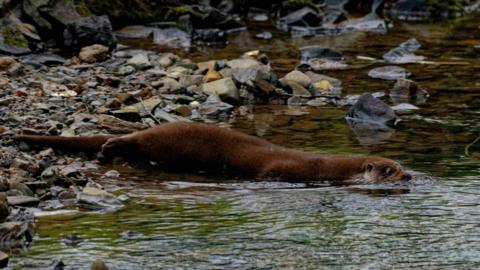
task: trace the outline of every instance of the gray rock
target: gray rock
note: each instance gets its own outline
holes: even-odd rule
[[[142,53],[141,53],[134,56],[127,61],[127,65],[128,64],[132,66],[136,69],[138,70],[142,70],[153,67],[149,60],[148,56]]]
[[[283,30],[287,30],[293,26],[303,26],[308,27],[319,26],[322,22],[322,16],[321,16],[309,7],[305,7],[295,11],[285,16],[278,19],[277,22],[277,26]]]
[[[341,53],[328,48],[325,48],[321,46],[314,45],[312,46],[308,46],[302,47],[300,48],[301,58],[301,62],[306,64],[308,60],[313,59],[326,59],[334,61],[340,61],[344,58],[342,54]]]
[[[186,76],[180,77],[179,82],[182,87],[188,87],[192,85],[199,85],[203,83],[203,79],[205,77],[201,75],[188,75]]]
[[[232,109],[233,111],[233,106],[227,103],[221,101],[219,97],[215,95],[210,95],[205,102],[200,105],[199,111],[201,115],[204,115],[208,117],[217,117],[219,114],[224,113],[229,113]]]
[[[91,210],[115,210],[120,208],[124,205],[112,194],[100,189],[92,187],[85,187],[82,192],[77,195],[77,203],[80,207]]]
[[[421,46],[415,38],[412,38],[403,43],[398,47],[393,49],[386,53],[383,57],[387,62],[395,64],[412,63],[417,63],[422,61],[426,58],[423,56],[419,56],[412,53],[417,50]]]
[[[408,102],[409,100],[414,99],[418,102],[424,102],[429,95],[427,91],[419,87],[417,83],[411,80],[405,79],[398,79],[390,92],[390,96],[392,100],[396,103]]]
[[[152,35],[154,28],[141,25],[131,25],[129,26],[123,27],[123,28],[115,32],[115,35],[119,37],[131,39],[143,39],[147,38],[151,35]]]
[[[284,76],[285,80],[290,81],[296,82],[297,83],[304,87],[309,87],[311,83],[311,79],[308,76],[301,72],[297,70],[294,70]]]
[[[258,66],[262,64],[257,61],[253,59],[245,58],[243,59],[237,59],[231,60],[226,63],[227,65],[228,66],[233,69],[238,68],[246,69],[247,68],[253,68]]]
[[[29,196],[8,196],[7,199],[9,205],[14,206],[22,206],[29,207],[33,206],[33,207],[38,205],[40,201],[38,198]]]
[[[161,29],[157,29],[153,30],[154,39],[153,39],[155,44],[176,48],[186,48],[191,47],[191,42],[190,35],[184,31],[176,27]]]
[[[130,65],[125,65],[127,66],[122,66],[118,68],[117,72],[115,74],[120,76],[124,76],[129,75],[135,72],[136,71],[135,67],[134,67]]]
[[[382,101],[376,98],[368,93],[364,93],[358,100],[355,104],[349,111],[347,115],[347,119],[351,119],[355,121],[361,121],[370,124],[372,128],[376,128],[384,126],[395,126],[399,120],[391,107]]]
[[[404,68],[397,66],[384,66],[382,67],[375,68],[371,70],[370,70],[368,74],[371,78],[375,78],[389,80],[394,80],[403,79],[408,77],[412,74]]]
[[[215,95],[219,96],[222,100],[230,99],[239,100],[239,92],[232,78],[225,78],[223,79],[217,80],[212,82],[203,84],[202,86],[202,90],[205,94],[210,95]]]
[[[95,16],[83,17],[73,20],[70,18],[63,35],[64,39],[64,44],[66,47],[79,48],[94,44],[101,44],[113,49],[116,47],[117,41],[112,31],[112,27],[108,17],[104,15],[105,16]]]
[[[292,81],[286,80],[285,83],[291,91],[292,95],[296,96],[305,97],[311,97],[311,93],[298,83],[294,81]]]
[[[399,114],[404,114],[411,113],[416,110],[420,110],[419,109],[418,107],[411,104],[405,103],[401,103],[396,105],[390,108],[394,109],[393,110]]]

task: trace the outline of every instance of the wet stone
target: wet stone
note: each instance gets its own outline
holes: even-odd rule
[[[128,60],[127,63],[128,64],[132,66],[137,70],[142,70],[153,67],[149,60],[148,56],[144,54],[137,54]]]
[[[411,74],[411,73],[404,68],[397,66],[383,66],[385,67],[381,67],[375,68],[369,71],[368,75],[372,78],[389,80],[393,80],[404,79],[412,75]]]
[[[313,59],[327,59],[333,61],[339,61],[343,60],[344,57],[341,53],[331,49],[319,46],[313,45],[315,46],[308,46],[302,47],[300,48],[301,60],[302,63],[306,63],[308,60]]]
[[[362,121],[368,123],[373,127],[383,126],[395,126],[398,120],[399,120],[391,107],[382,101],[376,98],[372,94],[366,93],[361,95],[357,102],[352,107],[348,112],[347,117],[355,120],[356,121]]]
[[[100,189],[92,187],[85,187],[82,192],[77,195],[77,204],[83,208],[94,210],[114,210],[122,207],[122,203],[112,194]]]
[[[256,38],[258,39],[269,40],[273,38],[273,36],[271,32],[270,32],[264,31],[266,32],[262,32],[255,35]]]

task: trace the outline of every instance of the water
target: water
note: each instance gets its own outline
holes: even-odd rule
[[[424,25],[397,25],[385,35],[354,33],[334,37],[300,38],[290,39],[286,34],[273,30],[274,40],[258,41],[251,38],[262,29],[232,35],[231,44],[225,48],[194,49],[187,55],[195,61],[236,57],[247,50],[260,49],[268,53],[278,74],[290,71],[299,61],[298,46],[320,44],[342,51],[353,68],[346,70],[325,73],[343,80],[344,93],[387,91],[394,83],[367,78],[368,69],[381,65],[355,61],[357,55],[380,58],[385,52],[414,36],[423,46],[416,53],[436,62],[455,62],[455,65],[402,65],[413,73],[413,79],[430,92],[431,96],[417,113],[403,116],[400,127],[380,144],[366,144],[358,141],[344,119],[346,110],[342,108],[289,108],[285,106],[260,106],[238,109],[235,116],[227,125],[286,146],[322,153],[347,153],[380,155],[396,159],[415,173],[415,180],[407,186],[374,186],[340,187],[279,183],[257,183],[219,177],[172,174],[117,165],[101,168],[96,177],[112,167],[121,172],[121,180],[98,180],[117,194],[128,194],[131,198],[123,210],[107,214],[82,213],[48,216],[39,218],[37,241],[29,251],[14,255],[10,263],[11,269],[35,269],[48,266],[53,258],[62,258],[68,269],[88,269],[94,258],[101,258],[113,269],[413,269],[475,269],[480,267],[480,143],[470,147],[470,156],[465,156],[465,147],[480,134],[480,66],[479,53],[474,51],[473,45],[480,44],[479,14],[447,23]],[[77,234],[82,240],[74,244],[65,239]],[[152,48],[148,43],[134,45]],[[184,57],[185,51],[175,51]]]

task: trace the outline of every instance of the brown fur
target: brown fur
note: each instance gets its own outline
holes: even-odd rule
[[[132,157],[156,162],[166,167],[188,170],[199,170],[231,173],[235,175],[260,180],[274,180],[297,181],[326,180],[345,183],[366,183],[407,180],[411,178],[396,161],[380,157],[356,156],[339,156],[319,155],[281,147],[256,137],[210,125],[182,122],[177,122],[160,125],[154,128],[117,137],[101,136],[68,138],[64,137],[18,136],[12,139],[33,143],[57,147],[61,149],[80,149],[84,147],[90,150],[99,149],[107,156],[113,156]]]

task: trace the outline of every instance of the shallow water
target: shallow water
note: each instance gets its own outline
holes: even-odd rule
[[[124,209],[111,213],[80,213],[39,217],[38,237],[32,248],[25,253],[12,255],[11,269],[35,269],[48,266],[53,258],[62,258],[68,269],[87,269],[94,258],[101,258],[113,269],[255,269],[259,268],[320,269],[471,269],[480,268],[480,143],[469,148],[471,156],[465,156],[465,147],[480,134],[480,67],[479,52],[474,52],[473,45],[480,44],[480,13],[468,17],[447,23],[424,25],[397,25],[385,35],[353,33],[335,37],[300,38],[290,39],[287,34],[272,30],[275,38],[270,41],[257,41],[252,38],[256,30],[231,35],[230,45],[224,48],[193,49],[189,54],[176,50],[182,57],[187,56],[195,61],[236,57],[247,50],[260,49],[268,54],[279,75],[289,71],[299,62],[298,46],[320,44],[342,51],[353,68],[346,71],[325,72],[342,80],[345,94],[384,91],[391,89],[392,82],[369,79],[366,74],[371,68],[382,65],[355,60],[358,55],[380,58],[385,52],[411,37],[416,37],[423,46],[416,54],[427,56],[427,60],[437,62],[455,62],[455,65],[403,65],[413,73],[412,77],[432,95],[416,114],[404,115],[399,127],[380,142],[359,141],[345,122],[345,108],[289,108],[285,106],[260,106],[238,109],[235,116],[227,125],[285,146],[323,153],[345,153],[381,155],[398,160],[415,174],[415,180],[407,186],[372,186],[342,187],[297,185],[282,183],[255,183],[217,177],[168,174],[155,170],[137,170],[124,166],[101,167],[98,175],[113,167],[121,172],[120,180],[98,180],[116,194],[128,194],[131,198]],[[83,240],[73,244],[67,239],[75,234]],[[145,42],[135,46],[153,48]]]

